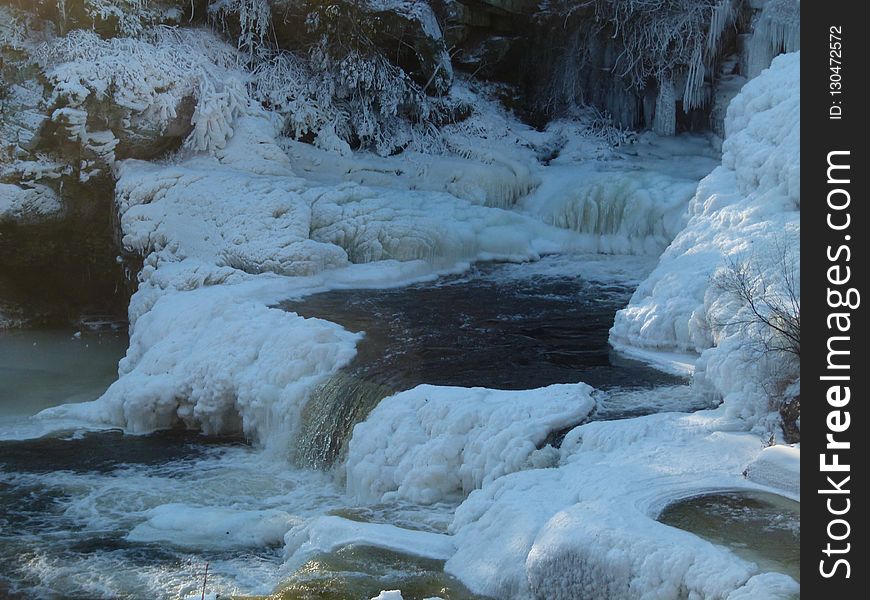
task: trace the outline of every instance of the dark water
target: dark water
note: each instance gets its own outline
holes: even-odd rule
[[[603,390],[630,390],[684,384],[683,378],[665,374],[645,364],[619,356],[609,347],[608,336],[615,312],[628,302],[634,286],[590,281],[578,275],[566,277],[544,274],[522,277],[503,275],[508,266],[495,263],[480,265],[470,273],[397,289],[329,291],[281,306],[306,317],[318,317],[341,324],[348,330],[366,332],[353,362],[315,392],[305,411],[299,451],[302,465],[328,468],[340,456],[355,424],[363,420],[382,398],[424,384],[521,390],[581,381]],[[627,405],[625,415],[614,409],[608,418],[654,413]]]
[[[192,461],[199,458],[211,448],[232,445],[246,445],[240,438],[236,440],[226,437],[206,436],[190,431],[177,429],[157,432],[143,436],[126,435],[119,431],[92,432],[65,438],[45,437],[32,440],[20,440],[0,441],[0,470],[7,472],[26,473],[43,473],[57,471],[66,471],[72,473],[86,473],[91,472],[108,474],[115,470],[158,465],[173,461],[188,460]]]
[[[348,370],[371,381],[395,389],[408,389],[422,383],[517,390],[582,381],[602,390],[615,387],[648,387],[677,383],[683,380],[613,353],[607,339],[615,312],[626,305],[634,288],[588,281],[580,277],[562,278],[543,276],[524,278],[500,278],[498,264],[481,265],[469,275],[445,277],[435,282],[388,290],[338,290],[310,296],[302,301],[285,303],[281,307],[307,317],[318,317],[338,323],[352,331],[365,331],[366,337],[358,346],[359,355]]]
[[[727,547],[740,557],[757,564],[762,570],[784,573],[800,582],[800,504],[780,496],[762,492],[729,492],[706,495],[689,499],[668,506],[659,517],[660,522],[691,532],[716,544]]]

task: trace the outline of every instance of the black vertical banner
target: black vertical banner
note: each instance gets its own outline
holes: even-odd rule
[[[863,515],[868,509],[867,474],[865,464],[870,438],[870,415],[866,409],[870,363],[860,348],[867,343],[865,298],[868,257],[861,243],[870,226],[870,217],[866,208],[870,163],[868,118],[870,102],[866,77],[870,46],[861,15],[864,3],[841,1],[803,3],[801,19],[801,208],[802,232],[801,255],[802,306],[802,399],[801,430],[802,462],[801,587],[805,598],[865,599],[870,581],[870,571],[865,558],[870,540]]]

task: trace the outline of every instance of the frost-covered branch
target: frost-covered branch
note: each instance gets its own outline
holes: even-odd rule
[[[724,328],[738,328],[746,334],[750,341],[759,345],[764,353],[785,353],[800,359],[800,294],[799,261],[797,253],[784,243],[776,242],[771,259],[765,260],[755,257],[750,259],[735,257],[729,258],[725,269],[719,272],[713,282],[715,288],[738,302],[742,308],[731,318],[715,325]]]
[[[43,69],[53,88],[50,100],[57,108],[55,114],[68,129],[75,124],[69,135],[86,145],[97,135],[88,132],[87,113],[94,110],[120,110],[127,113],[126,120],[134,118],[162,131],[179,115],[179,106],[191,99],[197,104],[191,122],[193,132],[186,145],[195,151],[210,151],[221,146],[232,132],[230,125],[234,116],[248,103],[238,54],[207,31],[156,27],[144,31],[140,36],[103,39],[92,31],[79,29],[40,45],[33,58]],[[102,138],[112,133],[101,132]]]

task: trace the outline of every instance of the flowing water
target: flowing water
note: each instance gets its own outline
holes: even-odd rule
[[[136,437],[116,431],[91,431],[78,423],[45,425],[34,413],[50,405],[95,399],[113,380],[127,341],[123,334],[67,331],[24,331],[0,335],[0,535],[0,598],[199,597],[205,563],[209,562],[209,591],[286,598],[369,598],[382,589],[404,588],[406,599],[433,597],[472,599],[470,592],[443,573],[442,563],[356,545],[314,557],[294,571],[284,572],[283,534],[293,523],[325,514],[444,533],[455,505],[420,506],[407,503],[356,507],[332,472],[295,467],[265,454],[241,440],[174,430]],[[286,309],[337,321],[352,330],[367,332],[355,361],[315,393],[303,422],[307,464],[326,466],[338,456],[350,430],[386,394],[422,383],[487,386],[514,389],[583,380],[601,387],[598,418],[616,418],[665,410],[690,410],[698,407],[685,382],[611,353],[606,336],[614,314],[652,265],[643,259],[604,257],[580,259],[555,257],[532,265],[486,264],[464,275],[393,290],[349,290],[324,293],[287,304]],[[253,538],[245,523],[262,523],[267,513],[286,525],[260,527]],[[642,390],[654,387],[662,392],[653,403]]]
[[[520,390],[542,387],[550,384],[583,381],[604,392],[608,420],[662,411],[662,406],[642,406],[626,400],[633,390],[686,383],[680,378],[618,355],[609,347],[608,334],[615,312],[627,304],[634,287],[628,281],[591,279],[588,273],[570,271],[561,260],[551,257],[528,272],[519,271],[516,266],[493,263],[479,265],[469,273],[396,289],[380,290],[339,290],[319,294],[281,306],[301,315],[333,321],[354,332],[366,332],[353,362],[316,390],[304,413],[299,457],[305,466],[328,467],[340,456],[355,424],[361,421],[385,396],[423,384]],[[679,410],[691,408],[696,400],[686,393]]]

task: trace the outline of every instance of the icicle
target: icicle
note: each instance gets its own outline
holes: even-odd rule
[[[66,15],[65,0],[58,0],[57,4],[59,13],[61,20],[61,32],[66,32],[66,24],[67,20]]]
[[[712,14],[707,39],[707,50],[710,54],[715,51],[717,47],[722,34],[728,24],[732,23],[735,15],[734,4],[734,0],[721,0],[719,4],[712,8]]]
[[[754,32],[749,42],[748,55],[747,76],[751,78],[756,76],[769,66],[774,57],[783,52],[793,52],[800,49],[800,4],[798,0],[770,0],[764,6],[755,21]]]
[[[653,130],[660,135],[671,136],[676,133],[676,96],[672,80],[668,77],[659,82],[659,90],[656,102],[656,106],[653,126]]]
[[[271,10],[268,0],[211,0],[208,7],[208,12],[212,14],[221,14],[222,20],[225,14],[237,14],[241,31],[238,41],[238,47],[253,52],[255,42],[262,39],[266,32],[271,19]]]
[[[702,106],[705,102],[704,85],[705,76],[706,72],[700,47],[697,47],[693,59],[689,62],[683,97],[683,110],[686,111]]]

